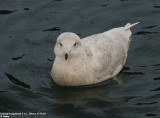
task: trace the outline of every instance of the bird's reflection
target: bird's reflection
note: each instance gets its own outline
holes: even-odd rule
[[[52,96],[57,102],[64,103],[76,103],[84,100],[90,98],[95,98],[110,101],[120,100],[120,98],[112,98],[108,96],[109,93],[113,91],[117,88],[122,86],[122,78],[125,78],[126,75],[122,73],[115,78],[113,78],[98,84],[88,86],[76,87],[63,87],[58,85],[54,83],[52,85],[52,90],[54,91]],[[117,83],[118,81],[118,85]]]

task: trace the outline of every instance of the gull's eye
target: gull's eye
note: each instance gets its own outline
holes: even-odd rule
[[[60,43],[61,48],[62,46],[62,44]]]
[[[76,43],[73,45],[76,46],[78,44]]]

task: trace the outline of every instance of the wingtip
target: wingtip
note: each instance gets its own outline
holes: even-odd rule
[[[139,24],[141,22],[135,22],[137,23],[132,24],[132,26]]]
[[[137,22],[132,24],[128,23],[126,24],[124,28],[126,29],[124,30],[126,30],[140,23],[141,22]]]

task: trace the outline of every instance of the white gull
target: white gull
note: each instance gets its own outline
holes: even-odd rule
[[[75,33],[67,32],[60,34],[55,45],[54,52],[56,57],[55,58],[51,72],[51,75],[54,81],[58,84],[64,86],[77,86],[93,84],[98,83],[113,77],[117,75],[123,67],[126,61],[127,55],[128,50],[131,39],[131,34],[130,28],[135,25],[139,23],[138,22],[133,24],[127,23],[124,27],[114,28],[108,31],[101,33],[92,35],[88,37],[82,39],[77,35]]]

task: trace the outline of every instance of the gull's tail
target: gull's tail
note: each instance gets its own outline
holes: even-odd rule
[[[125,31],[128,38],[129,38],[129,43],[131,39],[131,37],[130,39],[132,32],[131,33],[130,28],[134,26],[140,22],[137,22],[133,24],[127,23],[124,27],[124,31]]]
[[[130,30],[130,28],[138,24],[140,22],[137,22],[133,24],[127,23],[124,27],[126,31],[129,30]]]

